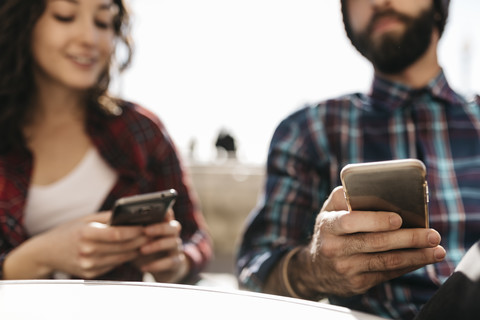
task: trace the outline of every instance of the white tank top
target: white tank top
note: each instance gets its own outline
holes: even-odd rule
[[[43,186],[35,185],[30,186],[26,201],[26,205],[24,213],[24,225],[29,235],[33,236],[50,229],[62,223],[91,214],[96,212],[102,204],[116,182],[117,176],[116,172],[107,164],[99,154],[96,148],[91,148],[85,155],[79,164],[69,173],[64,177],[57,181],[51,184]]]

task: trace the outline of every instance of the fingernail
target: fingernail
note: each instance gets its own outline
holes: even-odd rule
[[[440,243],[440,239],[439,235],[435,232],[429,232],[428,236],[428,240],[430,245],[435,246],[439,244]]]
[[[445,250],[441,247],[434,249],[434,256],[437,261],[440,261],[444,259],[446,255],[446,254]]]
[[[390,224],[392,227],[399,228],[401,226],[402,222],[402,220],[400,216],[396,215],[391,215],[389,219]]]

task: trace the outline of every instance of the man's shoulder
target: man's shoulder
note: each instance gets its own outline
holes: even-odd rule
[[[306,103],[286,117],[285,121],[292,121],[311,118],[318,118],[321,114],[338,113],[346,109],[356,108],[360,108],[370,101],[368,95],[361,93],[351,93],[331,98],[322,100],[312,103]]]
[[[338,119],[344,119],[359,113],[351,112],[354,109],[362,109],[366,104],[366,99],[369,99],[367,95],[359,93],[352,93],[313,103],[308,103],[303,105],[285,117],[278,125],[275,131],[274,136],[278,138],[287,137],[299,136],[307,137],[318,132],[323,132],[334,123],[338,123]]]

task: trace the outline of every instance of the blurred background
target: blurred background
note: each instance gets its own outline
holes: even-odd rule
[[[136,50],[132,66],[122,77],[116,88],[124,98],[133,100],[156,112],[165,122],[179,149],[187,155],[193,142],[195,158],[199,161],[211,161],[217,155],[214,146],[219,131],[223,128],[231,132],[238,142],[238,159],[244,162],[260,164],[264,162],[269,141],[275,127],[282,118],[307,102],[312,102],[351,91],[363,91],[369,88],[372,74],[369,64],[353,49],[344,33],[340,12],[340,1],[334,0],[128,0],[134,15],[133,28]],[[440,60],[453,87],[463,93],[480,92],[480,0],[452,0],[449,23],[441,43]]]
[[[232,255],[244,220],[255,204],[263,179],[263,169],[271,136],[279,121],[304,104],[350,92],[368,90],[372,76],[372,70],[368,62],[353,49],[345,35],[340,12],[340,0],[130,0],[135,50],[133,64],[111,88],[124,98],[139,103],[153,111],[163,120],[189,167],[216,244],[217,258],[211,268],[215,271],[231,271],[233,267]],[[440,61],[453,88],[468,96],[480,90],[480,0],[452,0],[449,21],[440,45]],[[214,146],[221,131],[234,139],[236,152],[229,156]]]

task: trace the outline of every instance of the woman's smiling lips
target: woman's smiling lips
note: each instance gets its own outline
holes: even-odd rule
[[[70,60],[72,60],[75,64],[85,68],[91,67],[95,65],[95,64],[98,60],[97,58],[92,56],[78,55],[69,55]]]

